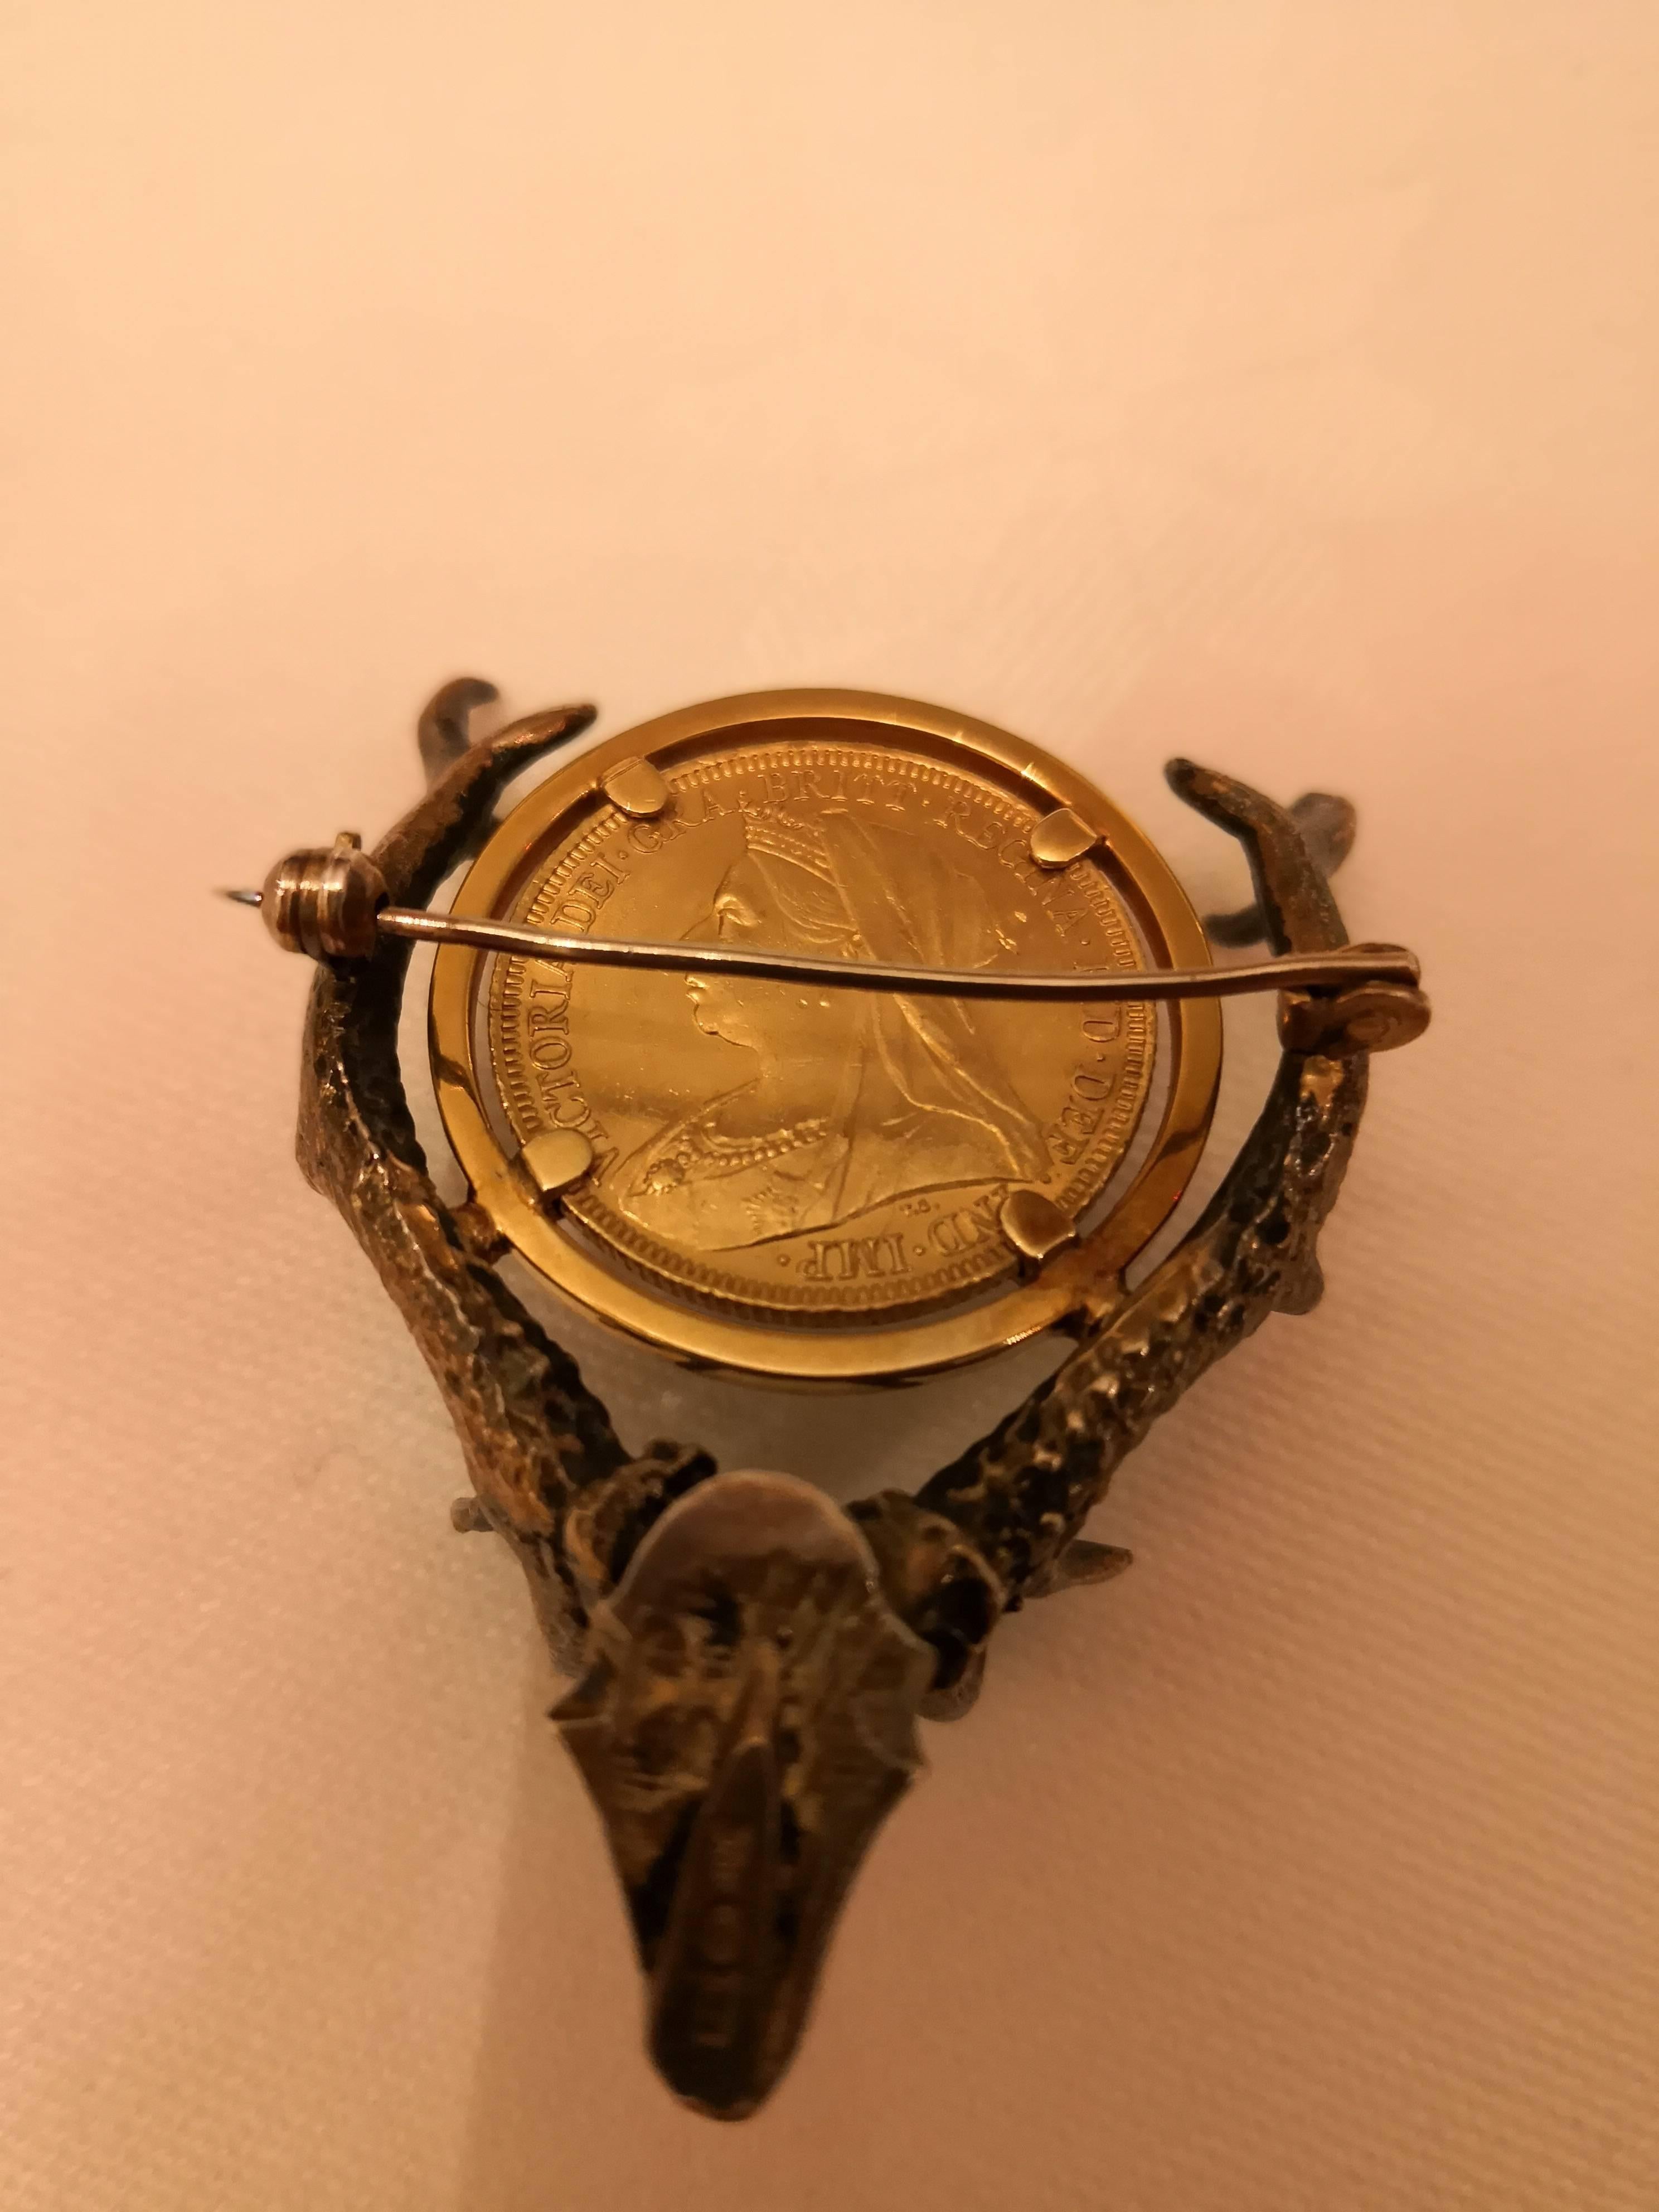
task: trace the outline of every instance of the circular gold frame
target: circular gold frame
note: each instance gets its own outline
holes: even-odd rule
[[[445,945],[434,959],[429,1006],[431,1057],[439,1106],[449,1139],[481,1208],[521,1256],[581,1310],[687,1364],[781,1382],[842,1386],[902,1382],[987,1356],[1109,1303],[1124,1269],[1179,1203],[1207,1137],[1219,1079],[1222,1027],[1218,1001],[1185,999],[1171,1005],[1172,1064],[1158,1131],[1129,1188],[1090,1234],[1049,1261],[1036,1275],[969,1310],[904,1323],[812,1332],[732,1318],[674,1302],[656,1289],[613,1273],[544,1213],[514,1174],[487,1112],[477,1048],[475,1005],[490,954]],[[1099,863],[1127,904],[1157,964],[1191,969],[1210,964],[1203,927],[1176,877],[1143,833],[1082,775],[1036,747],[979,720],[904,698],[843,690],[780,690],[711,701],[661,716],[589,750],[538,786],[497,830],[459,888],[454,915],[500,915],[552,831],[567,834],[609,803],[600,784],[623,762],[643,758],[665,769],[715,735],[763,742],[769,725],[840,722],[890,731],[913,751],[972,766],[1016,793],[1071,808],[1103,842]]]

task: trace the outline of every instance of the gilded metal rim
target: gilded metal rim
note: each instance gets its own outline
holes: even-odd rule
[[[900,1382],[977,1359],[1114,1302],[1124,1269],[1179,1203],[1206,1139],[1220,1074],[1221,1012],[1214,1000],[1186,1000],[1171,1006],[1170,1079],[1156,1134],[1129,1188],[1085,1239],[1056,1255],[1032,1279],[966,1310],[888,1326],[807,1333],[679,1304],[665,1293],[613,1272],[537,1207],[492,1127],[477,1046],[475,1012],[489,954],[448,945],[435,956],[429,1007],[431,1054],[438,1103],[447,1135],[480,1206],[524,1259],[585,1311],[686,1363],[782,1382],[839,1385]],[[1173,872],[1139,830],[1082,775],[1030,744],[974,718],[901,697],[841,690],[781,690],[710,701],[655,719],[592,749],[535,788],[498,829],[461,884],[452,912],[477,917],[502,915],[545,845],[613,803],[600,788],[608,774],[635,759],[667,768],[716,737],[760,743],[775,726],[811,721],[888,732],[908,750],[990,772],[1010,790],[1067,807],[1104,842],[1099,862],[1140,929],[1154,965],[1198,968],[1211,964],[1203,928]]]

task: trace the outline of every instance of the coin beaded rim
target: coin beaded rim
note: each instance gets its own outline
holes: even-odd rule
[[[1129,1187],[1091,1232],[1037,1273],[968,1309],[879,1326],[804,1329],[797,1319],[710,1311],[601,1256],[537,1206],[513,1171],[485,1096],[494,1079],[478,1050],[477,1003],[493,955],[445,945],[434,960],[428,1013],[433,1068],[441,1118],[481,1211],[533,1268],[586,1313],[687,1363],[781,1382],[846,1385],[902,1382],[974,1360],[1113,1302],[1125,1267],[1179,1202],[1207,1134],[1219,1078],[1222,1016],[1215,1001],[1185,1000],[1170,1007],[1170,1077],[1157,1133]],[[1069,805],[1101,838],[1109,881],[1141,935],[1151,965],[1197,967],[1211,964],[1202,927],[1177,880],[1143,832],[1074,769],[994,726],[921,702],[852,690],[791,689],[704,702],[635,727],[581,754],[531,792],[490,838],[458,891],[453,912],[480,915],[505,914],[542,855],[611,806],[600,785],[620,762],[646,758],[664,771],[719,743],[779,743],[803,723],[835,724],[837,742],[901,744],[909,752],[963,766],[1036,804]]]

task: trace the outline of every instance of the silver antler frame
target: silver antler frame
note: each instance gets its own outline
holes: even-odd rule
[[[307,1178],[339,1207],[398,1304],[451,1408],[475,1495],[455,1510],[457,1527],[495,1529],[518,1557],[556,1666],[577,1682],[554,1714],[605,1823],[648,1984],[652,2057],[670,2085],[701,2111],[733,2119],[755,2109],[789,2063],[840,1902],[869,1839],[918,1766],[915,1717],[952,1718],[973,1703],[996,1621],[1022,1600],[1113,1575],[1128,1555],[1079,1536],[1122,1456],[1198,1377],[1273,1312],[1307,1313],[1321,1294],[1316,1240],[1340,1188],[1365,1099],[1369,1050],[1415,1036],[1427,1018],[1420,992],[1396,979],[1281,998],[1281,1067],[1255,1129],[1196,1227],[997,1429],[911,1495],[886,1491],[841,1511],[787,1474],[720,1474],[707,1453],[663,1442],[632,1456],[570,1359],[494,1272],[504,1244],[481,1208],[438,1198],[409,1112],[395,1044],[410,940],[375,930],[364,880],[397,908],[420,908],[484,832],[500,789],[529,762],[588,726],[591,708],[556,708],[469,744],[466,716],[495,692],[467,678],[437,695],[419,732],[431,788],[371,855],[377,878],[354,869],[350,846],[319,858],[313,880],[266,887],[307,918],[322,912],[356,957],[319,957],[306,1030],[298,1151]],[[1168,772],[1176,792],[1245,847],[1258,907],[1224,925],[1228,942],[1244,942],[1254,921],[1278,954],[1327,954],[1346,939],[1312,843],[1340,859],[1352,822],[1327,822],[1337,800],[1290,813],[1232,779],[1177,761]]]

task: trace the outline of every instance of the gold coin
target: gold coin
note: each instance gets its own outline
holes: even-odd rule
[[[580,1129],[594,1149],[592,1172],[563,1195],[564,1213],[608,1256],[687,1300],[780,1323],[877,1323],[968,1299],[1013,1273],[1018,1259],[999,1219],[1012,1193],[1037,1192],[1074,1221],[1087,1214],[1128,1148],[1150,1086],[1156,1028],[1150,1007],[951,1000],[717,975],[646,973],[515,957],[494,962],[484,1020],[501,1106],[520,1146],[547,1129]],[[645,819],[605,802],[556,827],[517,881],[511,916],[559,933],[696,941],[934,967],[1044,969],[1140,967],[1141,946],[1097,856],[1044,868],[1032,858],[1030,830],[1053,803],[888,738],[864,744],[853,731],[769,743],[716,736],[663,767],[667,803]]]

